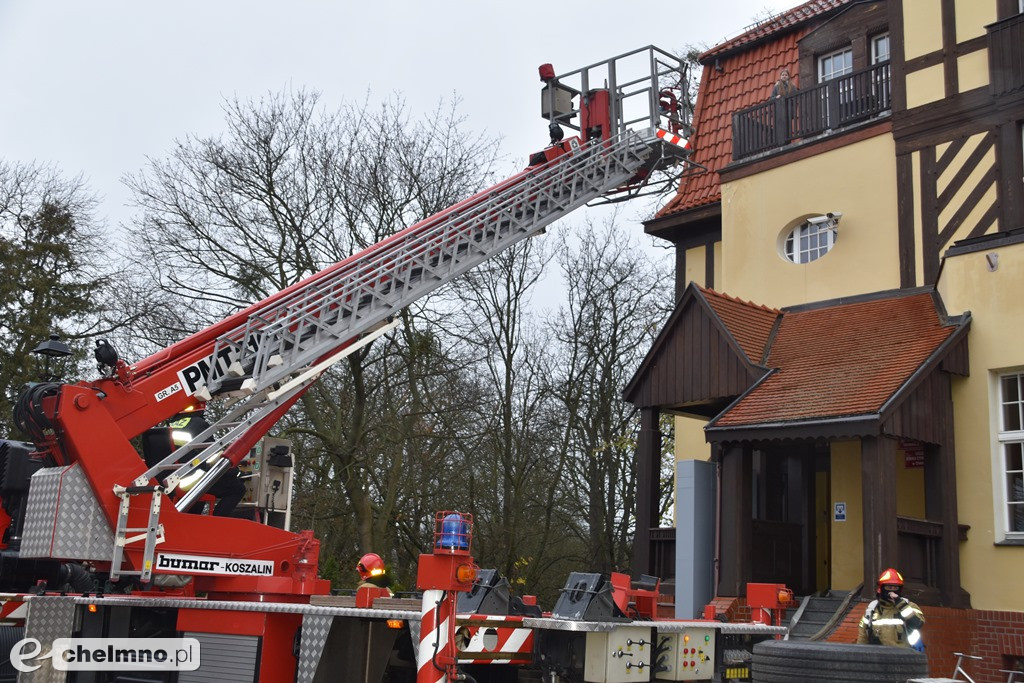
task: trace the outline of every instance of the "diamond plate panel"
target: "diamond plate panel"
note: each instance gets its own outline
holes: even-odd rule
[[[114,542],[113,533],[106,518],[99,505],[88,481],[80,466],[76,464],[68,468],[61,481],[61,492],[53,551],[55,557],[89,560],[109,560],[113,554]]]
[[[20,553],[21,557],[50,557],[53,532],[60,489],[60,476],[67,467],[41,468],[31,477]]]
[[[113,555],[114,540],[112,531],[80,466],[76,463],[67,467],[42,469],[33,476],[30,487],[24,537],[20,555],[27,557],[48,557],[83,560],[110,560]]]
[[[302,622],[300,658],[298,664],[296,683],[309,683],[313,681],[322,652],[334,618],[327,616],[304,615]]]
[[[44,597],[36,596],[28,600],[28,612],[25,628],[25,638],[34,638],[40,642],[42,655],[48,653],[55,639],[72,636],[75,613],[75,599],[70,597]],[[36,671],[19,674],[19,683],[65,683],[68,672],[54,670],[49,659],[32,661],[41,665]]]

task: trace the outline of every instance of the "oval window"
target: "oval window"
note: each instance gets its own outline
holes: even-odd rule
[[[794,263],[801,264],[808,263],[816,260],[831,250],[835,244],[837,233],[835,224],[832,220],[812,219],[801,223],[791,230],[785,238],[783,248],[786,259]]]

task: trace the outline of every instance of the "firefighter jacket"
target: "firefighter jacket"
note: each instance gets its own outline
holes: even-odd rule
[[[923,613],[915,603],[901,597],[894,603],[877,599],[869,603],[860,622],[857,644],[878,644],[890,646],[911,647],[914,643],[907,640],[911,633],[920,630],[925,621]]]

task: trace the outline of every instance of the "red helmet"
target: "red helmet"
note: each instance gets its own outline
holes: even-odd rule
[[[882,586],[891,585],[904,586],[904,580],[901,574],[894,568],[889,568],[880,573],[877,584],[880,591]]]
[[[383,575],[386,571],[384,563],[380,556],[374,553],[366,553],[360,560],[356,567],[359,574],[362,579]]]

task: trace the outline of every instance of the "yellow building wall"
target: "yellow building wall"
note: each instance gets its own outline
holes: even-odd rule
[[[707,421],[699,419],[680,416],[675,416],[674,420],[675,438],[674,452],[676,461],[687,460],[710,460],[710,444],[706,443],[704,431]]]
[[[897,448],[895,468],[897,475],[897,515],[922,519],[926,518],[924,467],[908,467],[906,461],[906,454],[901,450]]]
[[[970,377],[954,378],[953,389],[958,508],[959,522],[970,526],[967,543],[961,544],[961,584],[971,595],[972,606],[977,609],[1024,610],[1024,591],[1004,589],[1009,585],[1018,585],[1024,569],[1021,548],[994,545],[1001,540],[999,528],[1002,511],[995,493],[1000,454],[996,441],[996,389],[993,376],[1000,370],[1024,367],[1024,257],[1024,243],[949,258],[945,260],[938,287],[948,312],[953,315],[969,310],[972,316],[969,344]],[[999,256],[996,271],[990,271],[986,259],[990,253]]]
[[[852,590],[861,583],[863,575],[863,522],[861,472],[861,454],[859,441],[836,441],[831,444],[831,510],[837,501],[846,503],[846,521],[836,521],[831,515],[831,588],[838,590]]]
[[[715,269],[714,276],[714,282],[712,288],[718,291],[722,291],[722,243],[719,241],[714,244],[714,265]]]
[[[964,92],[975,89],[989,86],[988,50],[980,50],[961,56],[957,60],[959,91]]]
[[[720,268],[716,268],[716,279],[725,293],[766,305],[778,307],[899,287],[895,149],[891,135],[885,134],[722,185],[723,219]],[[804,217],[838,211],[842,213],[835,245],[830,252],[809,264],[793,264],[781,252],[784,234]]]
[[[986,35],[985,26],[997,21],[997,4],[995,0],[955,0],[954,4],[956,36],[957,43],[961,43],[974,38]]]
[[[942,63],[923,69],[908,73],[905,81],[907,108],[910,109],[941,100],[945,98],[944,69]]]
[[[909,60],[942,49],[942,28],[941,3],[937,0],[903,0],[904,46],[905,59]]]
[[[685,255],[685,283],[694,282],[704,287],[706,274],[706,259],[705,254],[706,248],[703,246],[691,248],[686,250]]]

